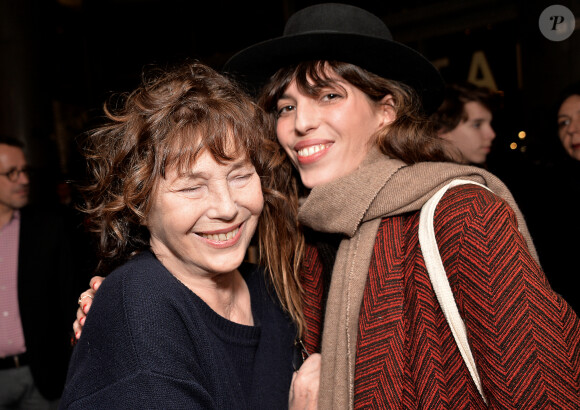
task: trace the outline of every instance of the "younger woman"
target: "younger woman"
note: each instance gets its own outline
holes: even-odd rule
[[[283,36],[256,44],[232,57],[225,68],[254,88],[264,84],[260,103],[277,120],[276,138],[296,169],[305,189],[298,215],[310,244],[303,265],[304,310],[308,325],[306,343],[311,352],[321,350],[323,359],[319,402],[322,409],[367,408],[485,408],[575,408],[580,407],[580,321],[568,304],[552,291],[542,271],[526,225],[509,191],[496,177],[479,168],[448,163],[440,141],[423,115],[438,108],[443,82],[436,69],[418,53],[395,41],[381,19],[359,8],[342,4],[319,4],[299,11],[288,20]],[[440,188],[457,179],[477,181],[492,190],[468,183],[447,189],[435,210],[434,227],[439,251],[466,334],[476,366],[473,376],[469,371],[434,292],[426,266],[425,250],[418,244],[419,209]]]

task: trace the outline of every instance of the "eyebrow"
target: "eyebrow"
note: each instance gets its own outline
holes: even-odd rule
[[[292,97],[289,95],[285,93],[281,95],[278,99],[278,101],[284,99],[294,99],[294,97]]]
[[[482,118],[471,118],[473,119],[468,119],[464,122],[489,122],[493,121],[493,117],[492,119]]]
[[[237,159],[227,163],[224,165],[231,165],[231,170],[236,170],[242,168],[246,166],[253,166],[250,160],[244,157],[241,157]],[[186,172],[184,173],[179,173],[178,178],[196,179],[198,178],[205,179],[209,179],[207,172]]]
[[[574,115],[578,113],[580,113],[580,110],[578,110],[570,114],[565,113],[561,114],[560,115],[559,113],[557,118],[566,117],[566,118],[570,118]]]

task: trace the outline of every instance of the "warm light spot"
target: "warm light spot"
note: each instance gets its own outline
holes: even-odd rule
[[[518,146],[517,143],[513,142],[510,144],[510,148],[513,150],[517,149]]]
[[[526,132],[524,131],[520,131],[518,134],[519,139],[525,139],[526,137]]]

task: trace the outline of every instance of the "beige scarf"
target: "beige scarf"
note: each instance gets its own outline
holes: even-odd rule
[[[399,160],[391,159],[373,150],[355,172],[330,183],[314,188],[300,207],[299,218],[302,223],[318,231],[344,234],[348,238],[341,241],[333,270],[325,317],[322,341],[322,370],[319,403],[320,409],[344,409],[353,407],[354,397],[354,370],[359,313],[377,231],[382,218],[418,210],[441,187],[451,180],[459,178],[472,180],[486,185],[497,195],[505,199],[516,213],[520,231],[526,240],[532,256],[538,261],[537,254],[522,215],[507,187],[495,176],[480,168],[449,163],[423,163],[407,166]]]

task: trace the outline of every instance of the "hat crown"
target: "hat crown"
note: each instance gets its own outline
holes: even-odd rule
[[[376,16],[364,10],[354,6],[344,4],[332,3],[326,3],[307,7],[297,12],[289,18],[284,30],[283,36],[289,36],[315,32],[325,32],[344,33],[375,37],[391,41],[393,40],[392,34],[383,21]]]

